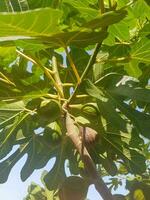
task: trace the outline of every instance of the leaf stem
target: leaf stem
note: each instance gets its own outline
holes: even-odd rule
[[[67,57],[69,61],[71,67],[75,75],[77,80],[77,84],[81,83],[80,82],[80,77],[75,65],[72,58],[69,53],[68,50],[67,46],[65,49],[65,50]]]
[[[62,86],[65,87],[73,87],[75,85],[72,83],[62,83]]]
[[[28,60],[40,67],[44,72],[48,79],[51,80],[54,85],[54,86],[59,94],[61,98],[62,97],[63,99],[63,96],[62,91],[61,91],[59,86],[55,81],[51,74],[52,73],[54,72],[50,72],[52,71],[48,69],[44,66],[42,64],[40,61],[36,60],[29,56],[18,50],[16,50],[17,53]]]
[[[61,98],[57,95],[50,94],[46,94],[45,96],[44,94],[44,97],[53,99],[62,101],[66,101],[68,99],[62,98]]]
[[[109,8],[111,9],[112,8],[112,4],[111,0],[108,0],[109,4]]]
[[[77,85],[75,89],[73,94],[72,94],[68,100],[68,104],[70,104],[73,100],[75,97],[78,90],[80,84],[84,79],[95,62],[97,54],[98,54],[100,48],[102,43],[97,43],[96,45],[93,53],[89,60],[89,61],[84,71],[81,76],[80,83],[78,84]]]
[[[76,95],[76,98],[86,98],[90,96],[86,94],[81,94],[83,95]]]
[[[13,86],[16,86],[15,83],[14,83],[7,78],[1,71],[0,74],[2,77],[1,79],[0,77],[0,80],[4,82]]]

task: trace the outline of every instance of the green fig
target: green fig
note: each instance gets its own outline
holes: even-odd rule
[[[80,177],[76,176],[70,176],[69,178],[68,176],[62,184],[59,190],[59,196],[60,200],[84,200],[86,197],[88,189],[89,183],[84,179]]]
[[[40,106],[37,112],[41,120],[45,122],[49,122],[49,123],[54,121],[61,115],[61,111],[60,106],[58,102],[53,100],[49,100],[51,101],[42,101]]]
[[[96,105],[96,103],[88,103],[84,105],[81,110],[82,110],[83,113],[89,117],[93,117],[91,118],[96,117],[98,116],[98,109]]]

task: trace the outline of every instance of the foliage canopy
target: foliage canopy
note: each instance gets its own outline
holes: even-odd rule
[[[130,1],[124,0],[100,0],[60,0],[11,0],[5,1],[1,0],[0,5],[0,132],[0,183],[6,182],[13,167],[25,154],[29,155],[20,173],[23,182],[37,169],[43,168],[51,158],[56,157],[55,163],[50,171],[43,173],[42,179],[46,187],[45,191],[54,199],[53,191],[59,188],[61,183],[66,179],[65,166],[66,161],[72,175],[80,175],[95,185],[105,200],[112,199],[111,194],[102,181],[101,177],[110,175],[109,189],[115,189],[122,184],[121,176],[127,177],[129,173],[135,178],[128,180],[126,186],[131,192],[126,198],[137,200],[144,199],[148,200],[148,189],[142,189],[149,187],[150,182],[149,163],[150,155],[149,150],[150,128],[150,29],[150,12],[149,1],[139,0]],[[11,151],[15,145],[17,147],[16,151]]]

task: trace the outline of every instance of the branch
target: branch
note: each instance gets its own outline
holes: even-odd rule
[[[77,70],[75,65],[72,59],[72,58],[69,53],[67,48],[66,46],[65,50],[67,57],[69,61],[71,67],[76,77],[78,85],[80,82],[80,77]]]
[[[100,194],[103,198],[105,200],[113,200],[113,197],[111,193],[102,179],[99,175],[97,171],[94,163],[92,159],[85,146],[83,148],[82,142],[79,135],[77,130],[74,124],[73,118],[72,120],[70,116],[70,115],[67,111],[66,113],[66,123],[67,135],[72,141],[75,147],[79,153],[85,166],[85,168],[89,174],[90,178],[91,177],[93,184],[94,182],[95,187]]]
[[[109,8],[112,8],[112,4],[111,0],[107,1],[109,2]]]
[[[96,44],[94,51],[91,57],[90,58],[88,63],[84,71],[81,76],[80,83],[83,81],[86,76],[93,65],[95,63],[96,57],[98,53],[102,43],[97,43],[99,44]],[[78,84],[75,89],[74,92],[70,97],[68,101],[68,104],[70,104],[76,95],[78,89],[80,84]]]
[[[54,74],[54,78],[57,84],[60,88],[61,92],[63,96],[64,99],[64,96],[62,84],[59,74],[57,63],[57,60],[55,56],[53,56],[52,59],[52,66]]]
[[[62,97],[63,99],[63,96],[62,91],[61,91],[59,86],[58,85],[55,81],[51,74],[52,73],[54,73],[52,71],[48,69],[44,66],[43,67],[42,63],[37,60],[36,60],[29,56],[18,50],[16,50],[17,53],[28,60],[40,67],[44,72],[48,79],[51,80],[54,85],[54,86],[59,94],[61,98]]]
[[[105,11],[104,2],[104,0],[99,0],[99,4],[101,12],[102,15]]]
[[[95,62],[96,61],[96,57],[102,44],[102,41],[101,43],[97,43],[95,47],[94,51],[91,57],[90,58],[90,59],[82,75],[81,76],[80,82],[78,82],[78,83],[74,91],[74,92],[70,97],[68,101],[68,105],[71,101],[72,103],[72,101],[76,95],[78,89],[80,84],[84,79]],[[99,0],[100,10],[101,8],[101,13],[102,15],[105,11],[104,2],[104,0]]]

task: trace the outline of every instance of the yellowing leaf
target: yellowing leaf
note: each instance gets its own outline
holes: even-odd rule
[[[142,190],[138,189],[134,191],[134,199],[137,200],[145,200],[144,194],[143,194]]]

